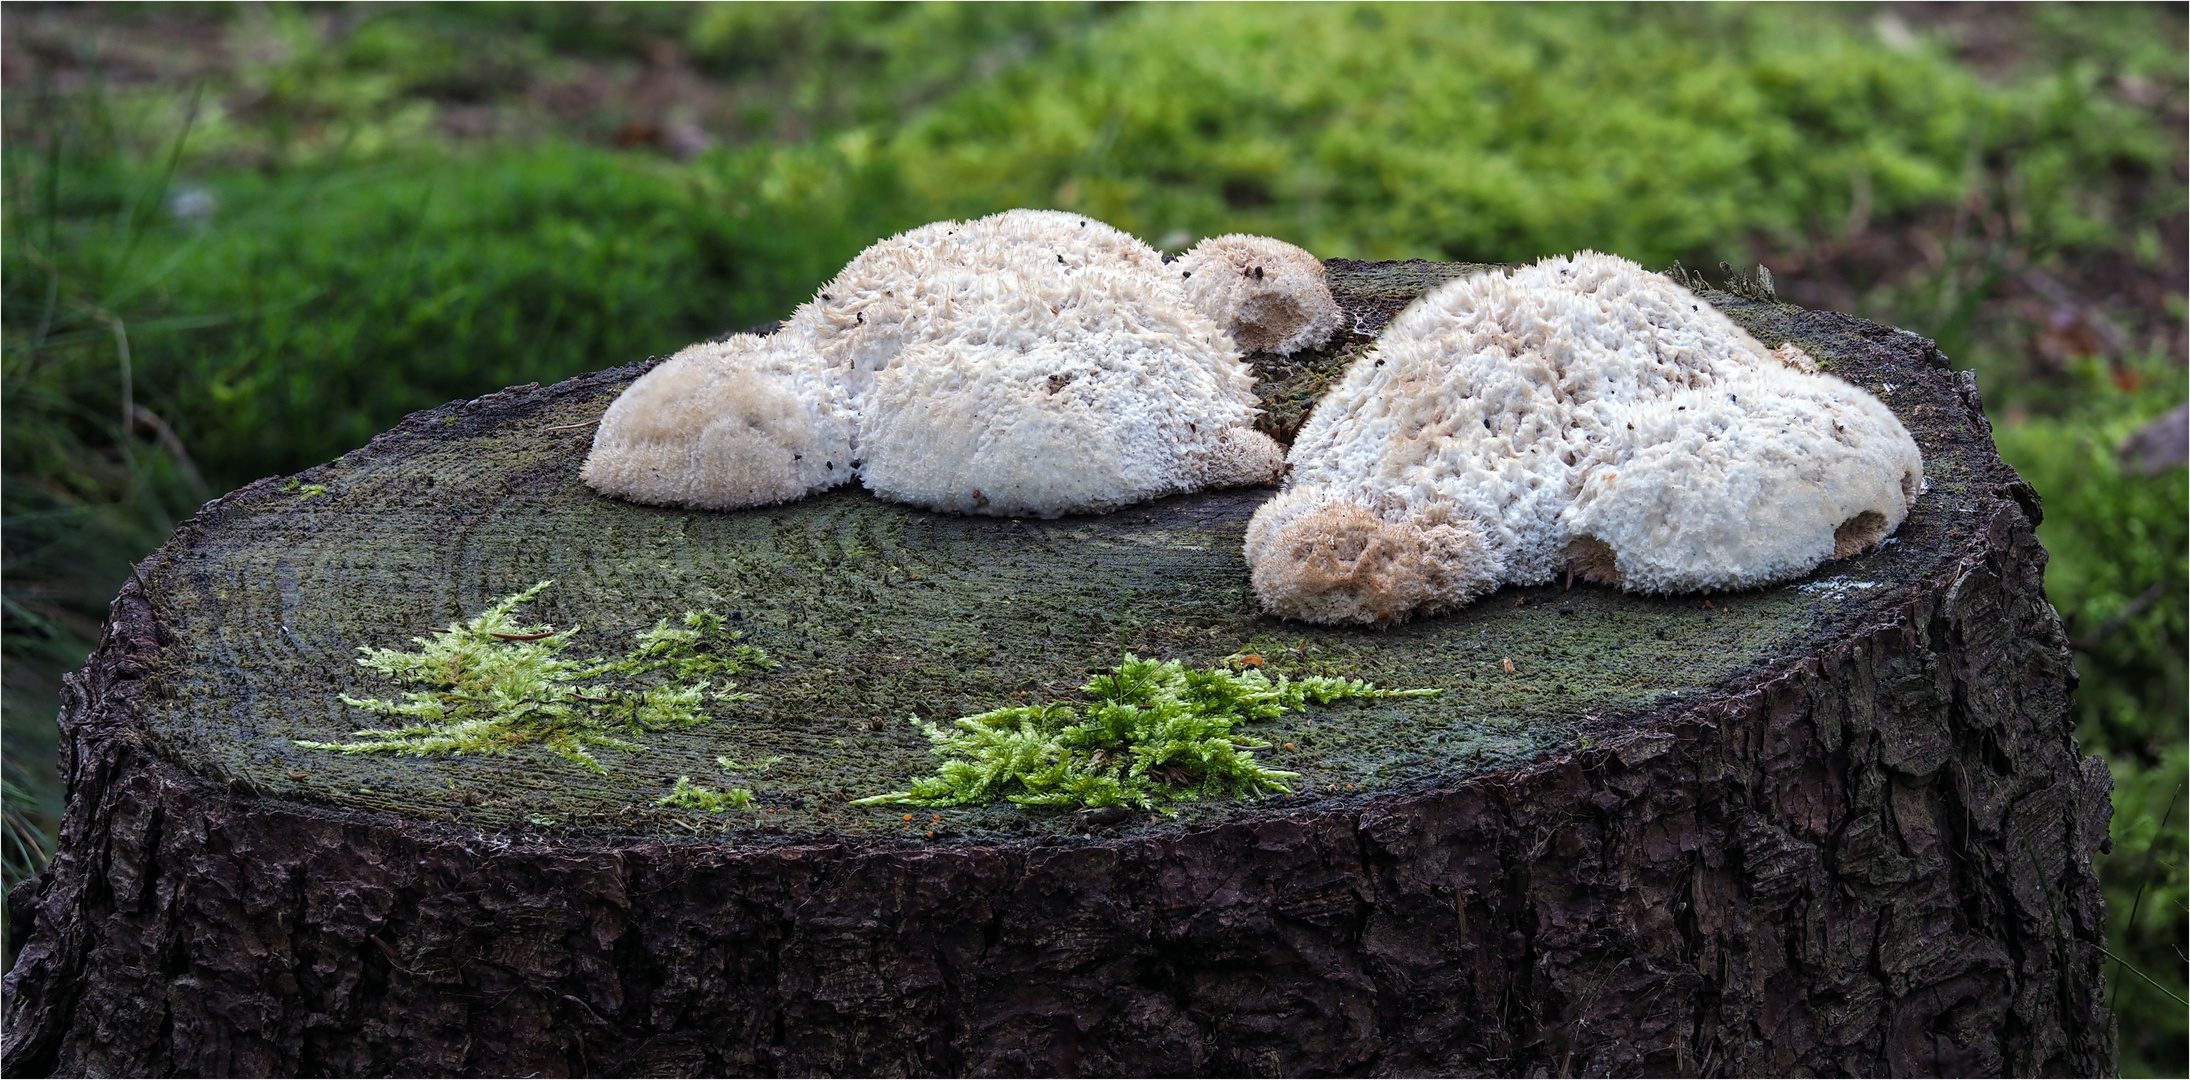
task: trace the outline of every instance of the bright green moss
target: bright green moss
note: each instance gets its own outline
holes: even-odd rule
[[[1179,661],[1158,662],[1127,655],[1122,665],[1080,687],[1093,700],[1083,710],[1065,703],[1005,708],[956,720],[954,732],[914,719],[945,759],[935,775],[915,782],[910,790],[859,800],[860,806],[887,803],[942,806],[1010,801],[1028,806],[1157,808],[1162,803],[1205,796],[1234,797],[1289,791],[1285,781],[1298,775],[1265,767],[1253,754],[1270,743],[1234,731],[1238,723],[1272,719],[1312,701],[1321,706],[1348,699],[1428,696],[1438,689],[1384,690],[1358,679],[1319,677],[1270,679],[1259,671],[1191,670]]]
[[[714,760],[715,764],[727,773],[735,774],[747,772],[765,773],[774,766],[783,762],[784,758],[780,756],[769,756],[746,764],[726,756],[717,756]]]
[[[405,692],[401,701],[340,695],[342,703],[379,715],[411,721],[403,726],[359,730],[348,743],[297,742],[305,748],[352,753],[388,752],[411,755],[497,753],[535,744],[595,771],[603,771],[592,749],[643,750],[625,736],[706,723],[706,703],[751,700],[727,678],[749,667],[776,667],[761,649],[744,643],[712,612],[686,612],[675,627],[666,618],[636,636],[636,647],[621,657],[593,664],[563,656],[578,629],[520,625],[513,612],[554,583],[544,581],[496,603],[480,615],[428,638],[414,638],[418,652],[360,647],[360,665],[418,689]]]
[[[752,802],[753,793],[747,788],[732,788],[720,791],[694,784],[689,776],[680,776],[673,791],[667,796],[657,801],[656,805],[716,813],[745,808]]]

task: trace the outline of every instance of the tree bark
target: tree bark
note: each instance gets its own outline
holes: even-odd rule
[[[1116,1073],[2110,1075],[2115,1051],[2101,980],[2103,904],[2089,861],[2107,834],[2109,779],[2070,735],[2071,653],[2043,592],[2038,497],[1997,458],[1972,380],[1915,334],[1775,303],[1755,286],[1708,297],[1770,345],[1791,340],[1894,407],[1923,446],[1932,486],[1891,544],[1780,588],[1712,597],[1640,598],[1588,586],[1502,590],[1465,611],[1384,631],[1287,625],[1255,611],[1238,540],[1263,491],[1205,493],[1096,518],[1022,522],[936,517],[847,492],[736,515],[642,509],[595,498],[574,479],[595,416],[643,364],[427,411],[340,461],[210,503],[124,585],[97,654],[68,684],[62,729],[69,804],[55,864],[12,898],[4,1070],[10,1075]],[[934,767],[906,713],[936,719],[1062,695],[1124,651],[1207,662],[1246,649],[1277,667],[1446,689],[1442,697],[1323,710],[1270,723],[1271,761],[1303,774],[1294,796],[1197,804],[1175,817],[851,807]],[[760,699],[585,773],[545,753],[451,759],[344,757],[296,747],[370,724],[334,695],[389,692],[348,661],[357,645],[394,645],[547,577],[536,615],[605,647],[683,606],[727,609],[786,666],[746,681]],[[1263,364],[1268,428],[1288,437],[1323,384],[1410,298],[1464,267],[1331,261],[1329,271],[1355,326],[1332,350]],[[714,754],[783,756],[750,810],[715,816],[653,805],[677,775],[704,776]]]

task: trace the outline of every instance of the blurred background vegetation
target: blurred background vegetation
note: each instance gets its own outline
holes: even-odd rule
[[[1329,256],[1519,261],[1590,246],[1656,265],[1768,264],[1785,298],[1923,332],[1979,376],[2004,454],[2045,496],[2050,596],[2068,622],[2082,676],[2079,737],[2116,776],[2113,852],[2102,859],[2125,1075],[2185,1072],[2186,483],[2180,448],[2185,394],[2185,14],[2182,5],[1765,7],[467,4],[365,5],[0,5],[1,341],[4,345],[5,859],[9,883],[43,863],[61,802],[53,759],[61,674],[81,664],[128,569],[209,495],[341,454],[415,409],[521,382],[557,380],[782,316],[866,242],[916,223],[1022,205],[1079,209],[1175,250],[1224,230],[1268,232]]]

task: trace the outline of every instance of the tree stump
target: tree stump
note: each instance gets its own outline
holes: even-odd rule
[[[287,480],[264,480],[210,503],[124,585],[99,650],[68,685],[62,752],[70,803],[53,868],[12,897],[20,955],[6,982],[8,1075],[715,1074],[2111,1074],[2114,1042],[2101,984],[2103,903],[2089,861],[2107,834],[2109,779],[2070,735],[2071,653],[2043,590],[2038,497],[1997,457],[1972,379],[1911,333],[1780,304],[1756,286],[1708,297],[1770,345],[1790,340],[1894,408],[1923,447],[1931,486],[1891,543],[1780,588],[1712,596],[1640,597],[1591,586],[1505,589],[1458,613],[1383,630],[1310,627],[1260,615],[1239,550],[1246,520],[1269,490],[1221,491],[1055,522],[954,518],[879,502],[855,489],[749,513],[684,512],[610,502],[577,481],[593,420],[644,364],[414,414],[366,448]],[[1273,670],[1351,675],[1443,696],[1334,706],[1257,725],[1272,764],[1301,773],[1293,795],[1189,804],[1177,815],[851,806],[934,770],[930,744],[907,723],[1062,697],[1126,652],[1205,663],[1251,651]],[[353,662],[359,645],[396,646],[547,578],[532,614],[604,647],[691,606],[727,612],[783,665],[743,680],[758,697],[697,728],[644,736],[645,753],[604,751],[598,776],[546,752],[427,758],[337,754],[298,747],[375,724],[336,696],[392,690]],[[1263,363],[1269,429],[1289,437],[1316,392],[1407,300],[1463,267],[1331,261],[1333,286],[1354,321],[1333,351]],[[656,805],[679,776],[712,776],[714,756],[777,757],[747,809],[715,814]]]

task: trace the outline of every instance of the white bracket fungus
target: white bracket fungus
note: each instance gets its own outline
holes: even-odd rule
[[[1265,269],[1253,288],[1193,292],[1154,249],[1125,233],[1080,215],[1020,209],[969,222],[940,221],[879,242],[859,255],[774,335],[691,346],[634,383],[604,416],[582,475],[597,491],[638,502],[731,509],[789,501],[858,477],[881,497],[939,510],[1038,517],[1105,510],[1170,494],[1275,481],[1284,466],[1279,445],[1254,429],[1254,376],[1241,359],[1242,342],[1283,330],[1283,342],[1305,341],[1338,321],[1319,263],[1301,249],[1263,238],[1221,237],[1210,252],[1251,251]],[[1270,321],[1288,310],[1307,313],[1307,322]]]
[[[1876,544],[1900,525],[1923,484],[1921,454],[1902,424],[1870,394],[1825,374],[1792,345],[1770,351],[1708,304],[1670,280],[1615,257],[1586,252],[1510,272],[1494,271],[1447,284],[1403,312],[1319,403],[1291,450],[1288,486],[1254,515],[1244,544],[1257,595],[1272,613],[1317,622],[1388,622],[1459,606],[1502,584],[1542,584],[1564,571],[1632,591],[1659,593],[1752,587],[1787,579]]]

